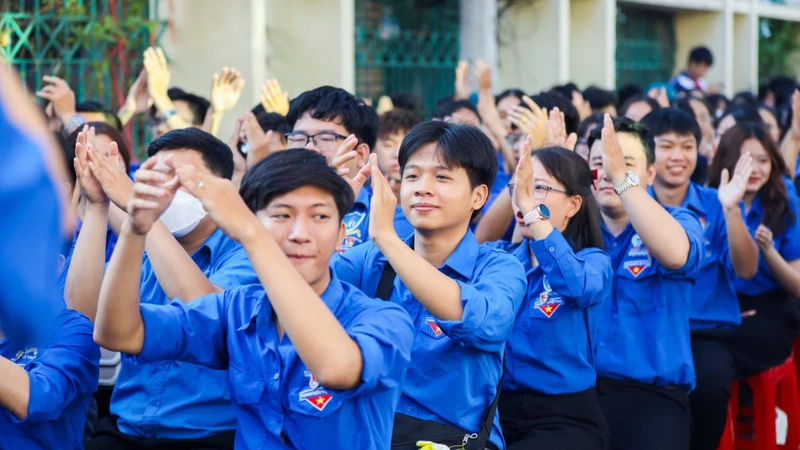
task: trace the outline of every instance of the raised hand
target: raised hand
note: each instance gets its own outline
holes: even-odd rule
[[[577,91],[572,91],[572,96],[571,101],[578,111],[579,114],[579,118],[581,122],[591,115],[592,113],[590,105],[586,102],[581,92]]]
[[[386,113],[394,109],[394,106],[391,97],[387,96],[388,95],[384,95],[379,98],[378,105],[375,111],[380,115]]]
[[[173,169],[170,165],[171,156],[167,156],[162,162],[157,156],[153,156],[143,163],[134,175],[135,181],[132,194],[127,206],[128,218],[126,223],[129,230],[135,234],[146,235],[151,229],[153,225],[161,216],[171,203],[174,196],[180,185]]]
[[[95,204],[99,204],[109,201],[100,183],[94,176],[90,166],[90,158],[89,154],[94,153],[94,129],[84,125],[83,129],[78,133],[75,152],[76,156],[73,161],[74,166],[76,173],[77,180],[81,190],[88,202]]]
[[[247,167],[250,168],[273,152],[282,149],[276,149],[272,148],[272,137],[274,133],[271,129],[265,133],[258,122],[254,114],[248,111],[244,116],[243,125],[247,142],[250,146],[246,156]]]
[[[607,112],[604,116],[604,121],[602,130],[603,156],[603,169],[606,177],[616,186],[620,184],[625,180],[627,171],[625,160],[614,127],[613,122],[610,115]]]
[[[755,239],[758,246],[761,251],[764,252],[774,249],[773,244],[773,234],[771,230],[764,225],[762,223],[757,229],[755,235]]]
[[[546,124],[547,133],[546,141],[546,145],[551,146],[555,146],[565,148],[569,150],[573,150],[577,142],[577,133],[572,133],[567,136],[565,117],[563,113],[556,107],[550,112],[550,116]]]
[[[718,189],[718,198],[725,211],[738,210],[738,206],[744,195],[746,190],[748,180],[753,170],[753,159],[750,153],[745,153],[740,156],[734,169],[733,177],[731,179],[728,169],[723,169],[721,175],[720,183]]]
[[[240,98],[245,82],[240,73],[234,68],[223,67],[222,73],[214,74],[213,79],[211,93],[211,105],[215,113],[221,114],[230,110],[235,107]]]
[[[547,137],[546,123],[548,119],[547,110],[540,108],[529,96],[523,96],[523,101],[530,109],[520,106],[515,107],[509,114],[509,118],[512,124],[516,126],[521,131],[523,135],[528,135],[532,137],[532,148],[540,148],[545,145]]]
[[[147,76],[147,87],[149,95],[156,103],[163,101],[169,100],[167,93],[171,76],[168,67],[165,55],[161,48],[157,48],[149,47],[144,53],[144,65]]]
[[[397,235],[394,225],[394,217],[397,203],[397,199],[388,181],[380,171],[377,160],[377,155],[373,153],[370,156],[369,164],[364,167],[369,167],[371,172],[372,186],[373,191],[370,204],[370,210],[369,235],[371,240],[376,244],[386,237],[392,236],[396,237]]]
[[[132,194],[134,184],[125,171],[125,167],[119,152],[118,144],[112,141],[109,146],[109,153],[107,157],[99,154],[94,151],[89,151],[89,166],[94,177],[101,185],[103,190],[110,200],[120,209],[125,210]]]
[[[150,105],[151,101],[148,91],[147,72],[143,69],[129,90],[124,104],[119,111],[118,116],[124,125],[135,115],[146,112]]]
[[[281,87],[276,79],[272,79],[265,82],[261,91],[261,103],[267,113],[276,113],[283,116],[286,116],[289,110],[289,102],[288,93],[281,90]]]
[[[656,100],[659,105],[663,108],[669,108],[670,104],[668,96],[665,87],[659,88],[653,88],[648,91],[648,96],[653,99]]]
[[[54,111],[57,116],[65,127],[76,114],[76,102],[74,93],[68,84],[63,79],[52,76],[44,76],[42,80],[48,84],[35,94],[41,98],[49,100],[53,106]]]
[[[461,100],[469,98],[472,92],[472,85],[467,79],[470,66],[468,60],[460,60],[455,70],[455,93],[454,97]]]
[[[205,210],[209,213],[214,222],[231,238],[240,243],[264,227],[254,214],[249,210],[231,181],[198,171],[193,165],[182,165],[174,168],[180,184],[188,193],[201,201]]]
[[[519,161],[515,173],[513,193],[513,201],[523,216],[535,209],[538,203],[534,197],[534,187],[535,187],[531,154],[532,148],[532,139],[529,135],[523,142]]]
[[[370,174],[370,167],[371,163],[367,164],[359,170],[355,177],[349,177],[350,169],[343,166],[347,163],[357,158],[357,153],[355,149],[358,145],[358,141],[355,135],[351,135],[343,141],[333,159],[331,160],[330,165],[337,170],[337,172],[350,186],[353,189],[354,195],[357,198],[363,186]]]
[[[492,78],[491,69],[486,61],[482,60],[477,60],[475,64],[475,75],[478,81],[479,90],[487,90],[491,91],[492,87]]]

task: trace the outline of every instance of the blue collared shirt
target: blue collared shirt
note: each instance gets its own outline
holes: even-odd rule
[[[615,238],[603,224],[603,235],[615,272],[611,303],[603,308],[605,319],[601,327],[596,365],[598,376],[627,380],[658,386],[678,386],[690,391],[695,387],[695,378],[690,340],[689,318],[694,278],[703,258],[703,232],[699,220],[685,208],[666,208],[685,230],[690,244],[690,249],[686,264],[677,270],[667,270],[654,258],[630,224]]]
[[[576,255],[561,233],[554,229],[543,241],[526,240],[518,244],[501,241],[493,244],[508,251],[520,261],[527,271],[528,287],[523,303],[516,317],[513,331],[506,348],[506,371],[502,391],[534,390],[541,393],[555,395],[582,392],[594,386],[596,381],[594,365],[596,333],[602,316],[602,303],[609,303],[613,273],[609,256],[602,250],[595,248],[584,249]],[[539,265],[532,267],[531,252],[535,255]]]
[[[236,420],[231,403],[224,370],[215,370],[185,362],[168,361],[155,363],[140,364],[129,358],[123,358],[120,372],[111,401],[111,413],[118,417],[118,428],[125,434],[150,439],[183,439],[200,438],[219,432],[236,429]],[[213,284],[226,290],[259,282],[243,248],[217,229],[191,257]],[[142,265],[141,304],[166,305],[169,300],[160,285],[146,254]]]
[[[779,235],[773,235],[773,246],[784,259],[789,262],[800,259],[800,206],[796,197],[790,195],[788,206],[794,214],[795,220],[787,226],[785,231]],[[736,290],[741,295],[756,296],[778,290],[784,290],[775,278],[771,270],[760,251],[758,270],[754,278],[747,280],[736,278],[734,282]],[[744,205],[740,206],[748,229],[753,237],[763,219],[764,213],[761,203],[761,196],[759,193],[753,202],[749,212],[744,213]]]
[[[523,267],[514,257],[499,249],[479,245],[473,233],[469,230],[439,270],[460,285],[464,313],[461,321],[446,321],[436,318],[420,304],[399,277],[395,277],[393,291],[389,300],[403,307],[413,319],[415,336],[412,352],[412,370],[409,370],[397,412],[422,419],[449,424],[468,431],[478,432],[484,416],[496,394],[502,370],[503,352],[513,326],[513,320],[524,296],[526,282]],[[387,259],[372,242],[335,257],[331,264],[341,279],[356,286],[369,295],[373,295]],[[500,450],[505,447],[496,415],[491,440]],[[413,245],[413,235],[405,240],[408,245]]]
[[[394,414],[409,361],[413,334],[411,320],[402,308],[387,302],[375,301],[351,285],[339,281],[334,274],[321,298],[361,350],[364,362],[360,386],[346,390],[329,389],[319,384],[298,355],[288,336],[278,337],[270,301],[259,284],[200,298],[188,304],[177,301],[166,305],[141,305],[146,332],[142,353],[136,358],[141,361],[180,360],[221,370],[228,369],[228,382],[238,421],[235,448],[243,450],[287,448],[310,449],[389,449]]]
[[[346,227],[346,235],[338,251],[342,253],[356,246],[369,241],[370,202],[372,195],[372,190],[370,186],[365,186],[360,192],[351,210],[344,216],[343,221]],[[413,228],[406,218],[401,208],[397,206],[395,211],[394,222],[394,227],[396,232],[402,238],[409,236],[414,232]]]
[[[89,319],[82,314],[62,306],[62,311],[51,325],[52,335],[41,344],[16,347],[5,340],[0,341],[0,357],[6,358],[28,371],[30,386],[28,416],[23,420],[18,419],[5,409],[0,408],[0,448],[29,449],[83,449],[84,428],[92,395],[98,386],[100,350],[93,340],[93,326]]]
[[[693,212],[698,218],[704,233],[704,252],[690,301],[690,330],[698,330],[718,328],[733,330],[741,324],[741,318],[738,300],[733,284],[735,275],[731,260],[725,218],[716,189],[701,186],[692,182],[689,186],[686,197],[681,207]],[[656,199],[653,189],[648,187],[649,193]]]

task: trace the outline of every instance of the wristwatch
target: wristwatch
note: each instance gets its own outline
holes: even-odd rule
[[[544,205],[540,203],[535,209],[528,213],[523,217],[523,221],[526,226],[529,226],[536,221],[545,220],[550,218],[550,212],[548,208]]]
[[[170,109],[172,110],[169,110],[164,113],[164,117],[165,121],[167,121],[178,115],[177,111],[174,109]]]
[[[635,173],[631,171],[627,171],[625,180],[621,184],[614,186],[614,191],[619,195],[620,195],[632,187],[640,185],[640,179]]]

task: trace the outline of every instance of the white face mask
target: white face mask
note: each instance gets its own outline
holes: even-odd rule
[[[160,218],[163,223],[176,238],[180,238],[191,232],[207,214],[200,200],[182,190],[178,190],[168,208],[162,214]]]

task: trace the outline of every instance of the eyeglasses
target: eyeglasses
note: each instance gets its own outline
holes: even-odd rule
[[[315,148],[321,151],[327,151],[335,148],[338,140],[346,139],[348,137],[332,132],[323,132],[312,135],[308,135],[301,132],[294,132],[285,134],[289,148],[302,148],[306,146],[309,141],[313,142]]]
[[[550,191],[561,193],[567,195],[566,191],[555,188],[548,186],[538,185],[534,185],[534,198],[538,200],[544,200]],[[513,193],[515,185],[514,183],[509,183],[507,186],[508,191],[510,196],[513,198]]]

